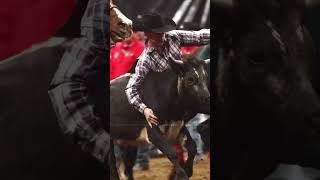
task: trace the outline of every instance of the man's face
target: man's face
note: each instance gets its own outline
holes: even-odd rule
[[[145,39],[145,35],[143,31],[137,31],[133,33],[133,35],[136,39],[143,40]]]
[[[145,32],[145,34],[148,38],[151,43],[157,45],[162,45],[164,41],[164,33],[155,33]]]

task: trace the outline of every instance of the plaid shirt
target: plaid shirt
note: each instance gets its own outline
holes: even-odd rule
[[[101,162],[105,162],[110,148],[110,137],[107,131],[108,128],[104,121],[108,118],[106,111],[107,103],[107,84],[108,80],[107,61],[108,56],[107,52],[109,48],[108,24],[109,14],[109,0],[89,0],[86,10],[81,22],[81,34],[84,36],[74,42],[71,47],[67,48],[60,63],[59,67],[50,85],[49,94],[51,100],[58,119],[59,124],[65,134],[70,135],[76,143],[80,144],[81,148],[90,153]]]
[[[166,40],[164,45],[159,51],[151,47],[146,47],[143,52],[139,59],[135,69],[135,73],[131,77],[126,88],[126,93],[129,103],[134,106],[135,109],[142,113],[147,106],[143,103],[138,92],[138,90],[145,78],[150,71],[157,72],[161,72],[169,68],[169,59],[181,59],[180,46],[197,46],[209,44],[210,40],[210,29],[203,29],[199,31],[189,31],[175,30],[165,33]]]

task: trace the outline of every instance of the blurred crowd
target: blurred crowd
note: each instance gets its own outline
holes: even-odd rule
[[[145,45],[144,44],[144,33],[139,31],[133,33],[133,35],[129,38],[128,38],[121,42],[116,43],[114,47],[110,49],[110,80],[115,79],[115,78],[128,72],[137,59],[143,51]]]

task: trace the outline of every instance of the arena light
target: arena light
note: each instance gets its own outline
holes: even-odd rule
[[[194,19],[195,15],[196,15],[199,8],[201,4],[202,0],[195,0],[191,6],[184,20],[184,22],[192,22]]]
[[[203,14],[202,14],[200,26],[203,27],[205,26],[205,24],[207,21],[210,14],[210,0],[206,0],[206,2]]]
[[[192,1],[193,0],[185,0],[181,5],[177,11],[176,12],[173,18],[173,22],[174,20],[176,24],[180,24],[179,23],[181,19],[184,15],[186,12]]]

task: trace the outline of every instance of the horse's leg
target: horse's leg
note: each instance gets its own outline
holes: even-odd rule
[[[193,173],[193,164],[194,158],[197,153],[197,147],[195,142],[192,138],[187,128],[186,129],[185,125],[181,131],[182,135],[183,134],[187,137],[186,146],[186,147],[188,151],[188,156],[187,160],[185,164],[185,168],[184,168],[189,178],[190,177],[191,177]]]
[[[158,148],[163,152],[173,164],[176,170],[176,179],[181,180],[187,180],[188,178],[184,170],[180,165],[178,161],[178,156],[175,150],[172,145],[171,146],[157,125],[157,127],[150,128],[149,125],[147,128],[150,141]]]
[[[122,154],[124,166],[125,174],[127,178],[127,180],[132,180],[134,179],[133,174],[133,167],[135,163],[137,154],[137,147],[124,147],[123,149],[122,147],[123,154]]]

